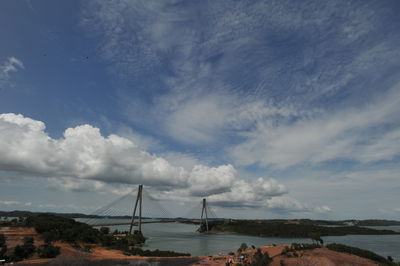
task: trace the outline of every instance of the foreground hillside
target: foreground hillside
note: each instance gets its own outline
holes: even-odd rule
[[[121,232],[112,232],[104,226],[98,230],[88,225],[68,218],[45,214],[18,219],[10,225],[6,226],[7,222],[0,227],[0,257],[19,265],[139,265],[144,262],[160,265],[285,265],[384,265],[394,266],[400,264],[392,263],[391,258],[384,258],[369,251],[337,244],[330,244],[324,247],[319,244],[297,244],[270,246],[249,249],[244,242],[236,253],[231,253],[227,255],[203,256],[190,256],[190,254],[179,253],[172,251],[144,250],[140,247],[146,240],[141,233],[137,231],[132,235]],[[275,229],[277,233],[282,233],[289,228],[288,234],[298,233],[301,228],[315,229],[314,225],[305,225],[277,223],[284,226],[275,228],[272,223],[268,223],[270,230]],[[264,228],[264,224],[257,222],[253,229]],[[313,235],[315,242],[324,243],[317,235]],[[247,227],[250,221],[244,221]],[[221,226],[231,226],[226,223]],[[233,250],[238,247],[228,247]]]
[[[190,256],[174,257],[166,257],[126,255],[123,251],[104,248],[97,244],[85,244],[83,248],[77,248],[77,246],[69,243],[56,241],[52,244],[60,248],[60,254],[54,258],[40,258],[35,254],[23,261],[17,262],[16,265],[103,265],[149,265],[146,263],[153,263],[156,265],[225,265],[230,262],[233,265],[274,265],[278,266],[287,265],[363,265],[399,265],[390,262],[374,254],[376,261],[344,252],[340,252],[326,248],[322,248],[315,244],[301,245],[302,244],[292,245],[264,246],[257,249],[250,249],[244,248],[237,252],[226,255],[203,256],[195,257]],[[37,246],[43,244],[43,239],[41,235],[37,233],[35,229],[23,227],[0,227],[0,233],[4,234],[7,240],[7,244],[11,250],[17,245],[21,245],[25,237],[33,237]]]

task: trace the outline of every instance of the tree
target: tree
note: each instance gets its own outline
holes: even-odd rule
[[[263,254],[262,255],[261,249],[257,249],[256,253],[254,254],[253,259],[251,265],[252,266],[262,266],[269,265],[272,261],[272,259],[270,257],[268,252],[266,252]]]
[[[100,230],[101,233],[104,234],[109,234],[110,233],[110,229],[107,227],[101,227]]]
[[[319,241],[322,246],[323,244],[323,240],[322,240],[319,232],[312,232],[314,233],[310,233],[309,235],[313,242],[316,241],[318,243]]]
[[[4,244],[0,249],[0,258],[4,258],[4,256],[8,249],[6,244]]]
[[[34,244],[34,240],[33,237],[24,237],[23,240],[24,246],[29,246]]]
[[[5,238],[4,234],[0,233],[0,248],[4,246],[6,242],[6,238]]]
[[[5,254],[7,251],[6,239],[4,235],[0,233],[0,258],[3,258]]]
[[[50,245],[43,245],[39,247],[37,252],[38,252],[39,257],[44,258],[53,258],[60,254],[60,248],[56,246]]]
[[[47,244],[51,244],[55,239],[54,234],[50,232],[44,232],[43,234],[42,232],[42,237],[45,243]]]
[[[238,250],[238,252],[242,252],[248,249],[248,247],[246,243],[242,243]]]

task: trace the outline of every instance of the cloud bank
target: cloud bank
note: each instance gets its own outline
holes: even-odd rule
[[[0,151],[0,170],[17,172],[26,175],[49,178],[51,187],[61,187],[65,190],[82,191],[90,190],[99,191],[108,189],[106,184],[116,184],[114,188],[126,184],[143,184],[162,193],[164,197],[171,199],[180,198],[209,197],[210,201],[222,206],[240,206],[244,207],[255,206],[276,208],[267,201],[274,197],[288,193],[287,188],[274,179],[259,178],[252,181],[246,181],[238,178],[237,172],[232,165],[222,165],[215,167],[197,164],[189,172],[182,167],[173,165],[163,158],[151,154],[141,149],[133,141],[113,134],[106,137],[102,136],[99,129],[88,125],[83,125],[66,129],[62,138],[58,139],[51,138],[45,131],[45,123],[21,115],[9,113],[0,115]]]

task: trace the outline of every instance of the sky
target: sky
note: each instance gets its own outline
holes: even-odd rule
[[[263,218],[364,219],[369,218],[400,219],[400,15],[400,0],[305,1],[168,1],[120,1],[2,0],[0,7],[0,210],[22,210],[91,213],[141,184],[174,215],[182,216],[205,197],[220,217]]]

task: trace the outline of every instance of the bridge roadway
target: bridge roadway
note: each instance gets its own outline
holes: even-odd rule
[[[130,222],[121,222],[117,223],[117,222],[115,223],[111,223],[97,224],[93,224],[91,225],[95,227],[100,226],[107,226],[124,225],[130,225]],[[142,221],[142,224],[149,223],[161,223],[174,222],[172,221]],[[138,223],[139,222],[134,222],[134,225],[137,225]]]
[[[176,222],[183,223],[191,223],[195,224],[199,223],[199,221],[191,220],[184,220],[186,221],[178,220],[154,220],[150,221],[144,221],[140,222],[143,224],[150,223],[172,223]],[[126,225],[130,225],[130,222],[114,222],[116,223],[111,223],[95,224],[91,224],[91,226],[96,227],[103,226],[107,226]],[[138,222],[134,222],[134,225],[137,226],[138,224]]]

